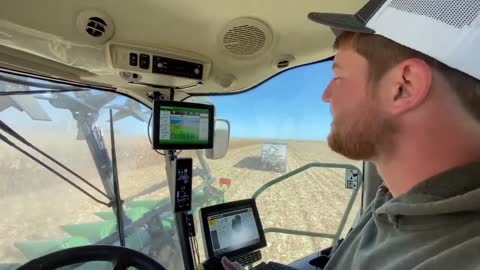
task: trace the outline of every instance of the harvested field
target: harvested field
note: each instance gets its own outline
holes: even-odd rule
[[[0,263],[12,263],[26,260],[24,256],[13,244],[18,241],[62,238],[70,236],[59,226],[68,224],[97,221],[102,220],[93,213],[106,209],[41,167],[4,144],[0,144],[0,173],[1,177],[0,190],[0,211],[3,217],[0,221]],[[264,228],[273,227],[335,234],[352,191],[345,189],[345,171],[341,169],[312,168],[275,185],[260,195],[257,201]],[[208,161],[213,176],[232,179],[232,184],[226,191],[227,200],[236,200],[251,197],[256,190],[269,181],[282,174],[263,169],[259,157],[263,140],[233,139],[230,143],[228,155],[221,159]],[[117,138],[117,147],[120,187],[123,198],[138,194],[150,186],[161,183],[166,179],[164,158],[151,150],[148,140],[144,138],[124,137]],[[267,233],[268,247],[263,250],[264,259],[287,263],[329,246],[332,241],[327,239],[288,235],[275,233]],[[95,166],[84,141],[59,142],[54,140],[48,140],[48,144],[38,145],[43,149],[94,183],[98,188],[101,184]],[[288,141],[287,172],[312,162],[332,162],[353,164],[361,169],[361,163],[348,160],[330,151],[325,142],[317,141]],[[162,188],[139,199],[159,199],[168,197],[168,188]],[[193,151],[185,151],[179,156],[194,156]],[[195,159],[194,166],[200,166],[199,160]],[[194,185],[198,185],[201,179],[195,179]],[[356,202],[354,212],[359,208]],[[353,221],[351,214],[348,224]]]

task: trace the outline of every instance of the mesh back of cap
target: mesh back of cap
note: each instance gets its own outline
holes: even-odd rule
[[[474,20],[480,15],[480,0],[393,0],[388,6],[405,12],[426,16],[458,28],[463,28],[464,26],[471,25]]]

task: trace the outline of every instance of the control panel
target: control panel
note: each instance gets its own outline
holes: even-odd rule
[[[132,73],[134,78],[143,78],[145,83],[160,83],[170,78],[184,79],[185,83],[199,82],[205,80],[210,70],[210,61],[204,57],[185,52],[172,51],[131,46],[127,45],[111,43],[109,46],[111,64],[115,69]]]
[[[175,179],[175,207],[174,205],[175,212],[180,212],[187,211],[191,210],[192,192],[192,168],[193,164],[191,158],[179,158],[176,160]]]

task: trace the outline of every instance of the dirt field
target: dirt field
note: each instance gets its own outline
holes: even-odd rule
[[[0,144],[0,173],[1,177],[0,190],[0,211],[2,215],[0,222],[0,263],[25,261],[25,256],[13,245],[17,241],[64,238],[69,236],[59,225],[98,221],[102,220],[93,213],[108,209],[93,201],[41,167],[22,156],[4,144]],[[290,178],[270,188],[259,197],[257,201],[264,228],[273,227],[335,234],[352,192],[346,189],[344,181],[345,171],[340,169],[313,168]],[[262,141],[254,140],[231,140],[228,156],[218,160],[208,160],[213,176],[227,178],[233,181],[226,194],[228,200],[236,200],[251,197],[255,191],[268,181],[282,175],[262,168],[259,157]],[[138,193],[150,186],[163,182],[166,178],[164,170],[165,164],[163,157],[150,150],[149,142],[143,138],[119,137],[117,141],[117,147],[120,187],[123,199]],[[268,247],[262,251],[265,259],[287,263],[331,245],[331,240],[319,238],[303,237],[274,233],[267,233]],[[53,139],[39,146],[64,162],[99,187],[101,186],[95,166],[83,141],[58,142]],[[329,162],[348,163],[361,167],[360,162],[353,163],[331,152],[325,142],[317,142],[288,141],[287,170],[289,171],[311,162]],[[168,188],[164,188],[141,199],[168,197]],[[192,152],[186,151],[180,156],[193,156]],[[193,166],[201,166],[196,158]],[[200,183],[197,178],[194,185]],[[354,210],[359,207],[356,202]]]

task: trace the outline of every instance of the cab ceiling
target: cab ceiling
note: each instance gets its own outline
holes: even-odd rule
[[[158,86],[175,87],[188,94],[222,93],[237,92],[250,88],[288,68],[325,59],[333,55],[331,47],[334,36],[330,30],[307,19],[307,14],[312,11],[335,12],[353,12],[363,5],[364,0],[343,1],[323,1],[303,0],[289,1],[267,0],[249,0],[235,1],[213,0],[208,1],[188,0],[171,1],[161,0],[137,0],[133,1],[117,0],[84,0],[80,1],[60,0],[3,0],[0,12],[0,66],[8,68],[97,85],[109,86],[141,98]],[[202,80],[172,76],[150,74],[144,70],[139,71],[124,69],[113,63],[112,48],[116,46],[172,56],[203,63],[205,68]],[[97,16],[108,25],[99,38],[86,31],[89,20]],[[141,80],[129,78],[134,73],[138,73]]]

